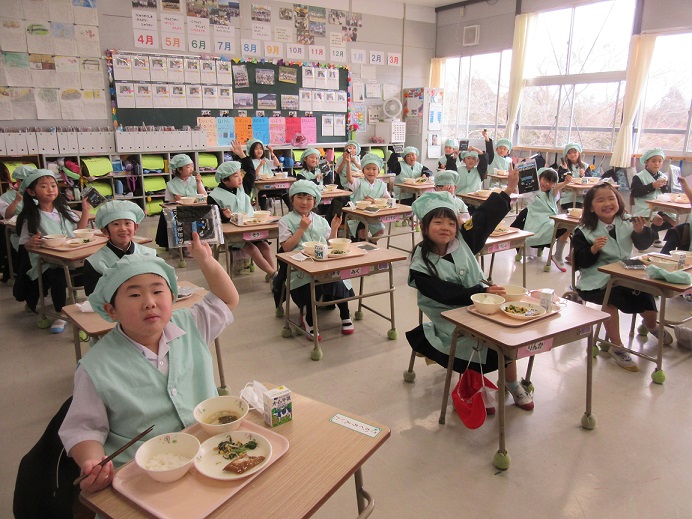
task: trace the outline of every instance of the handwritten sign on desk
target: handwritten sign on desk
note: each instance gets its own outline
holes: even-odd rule
[[[364,276],[368,274],[370,270],[370,266],[362,266],[360,267],[345,269],[340,272],[340,277],[343,281],[343,279],[348,279],[356,277]]]
[[[502,242],[490,245],[487,250],[488,254],[511,249],[510,248],[511,242],[509,241],[505,241],[507,242]]]
[[[273,189],[289,189],[290,187],[290,183],[273,183],[268,184],[264,184],[262,189],[268,189],[266,190]]]
[[[373,426],[341,414],[335,414],[330,420],[330,422],[340,425],[370,437],[374,438],[381,433],[382,430],[378,427]]]
[[[553,337],[545,340],[535,342],[526,346],[520,347],[517,352],[517,359],[523,358],[549,351],[553,345]]]
[[[248,241],[258,240],[262,239],[267,238],[269,234],[269,230],[264,230],[260,231],[256,231],[243,233],[242,238],[243,236],[243,240]]]
[[[382,223],[396,222],[397,221],[401,219],[403,217],[400,215],[385,215],[387,216],[382,216],[380,219]]]

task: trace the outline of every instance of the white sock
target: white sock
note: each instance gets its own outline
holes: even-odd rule
[[[512,382],[505,381],[505,384],[507,388],[511,391],[516,389],[518,388],[520,384],[518,380],[516,380]]]
[[[563,260],[564,250],[566,243],[566,239],[565,241],[561,240],[558,239],[556,245],[554,257],[555,256],[559,262]]]

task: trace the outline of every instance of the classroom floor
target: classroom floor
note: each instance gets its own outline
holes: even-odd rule
[[[227,381],[234,395],[251,379],[285,385],[294,391],[390,426],[393,435],[363,466],[365,488],[376,498],[375,518],[449,517],[632,518],[692,516],[692,504],[687,493],[692,482],[689,432],[692,428],[692,351],[674,345],[666,348],[664,366],[668,378],[663,386],[651,383],[652,364],[637,358],[641,371],[633,374],[617,367],[608,357],[601,356],[595,361],[593,411],[598,421],[594,431],[580,429],[585,397],[585,341],[565,346],[536,357],[532,380],[535,386],[535,410],[524,412],[507,400],[507,447],[513,463],[506,473],[495,470],[491,461],[497,449],[497,418],[491,417],[479,430],[467,430],[449,405],[446,426],[438,424],[444,369],[417,361],[415,384],[404,383],[402,377],[411,353],[403,332],[416,327],[418,320],[415,292],[406,285],[408,265],[402,262],[395,269],[398,341],[387,341],[387,323],[371,313],[357,323],[355,336],[341,336],[337,312],[321,313],[324,357],[319,363],[310,360],[311,343],[303,337],[281,338],[282,321],[274,317],[273,298],[261,272],[235,277],[241,297],[234,324],[222,334]],[[6,457],[0,468],[0,517],[10,517],[18,461],[37,442],[47,423],[71,392],[74,361],[71,329],[58,336],[35,327],[36,316],[24,312],[23,305],[13,301],[9,287],[0,285],[0,326],[3,338],[0,350],[1,444]],[[346,518],[357,516],[354,483],[349,479],[314,516],[321,519]],[[528,261],[528,288],[552,287],[561,295],[569,284],[569,273],[543,272],[544,257]],[[521,264],[514,261],[514,250],[497,254],[494,280],[521,284]],[[187,268],[178,270],[179,278],[203,284],[199,270],[190,259]],[[673,306],[680,315],[687,315],[692,306],[677,298]],[[147,219],[139,234],[153,236],[156,219]],[[636,348],[652,349],[655,342],[633,338]],[[373,305],[386,310],[388,299],[380,295]],[[385,284],[387,276],[377,276],[367,282]],[[621,321],[624,339],[629,329],[629,318]],[[527,361],[520,361],[521,372]]]

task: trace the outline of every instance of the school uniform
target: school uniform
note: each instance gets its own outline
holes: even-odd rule
[[[166,183],[165,201],[170,202],[175,202],[175,196],[187,197],[189,196],[196,197],[198,193],[197,188],[197,181],[195,176],[192,175],[183,181],[180,177],[176,176]]]
[[[631,257],[633,245],[639,250],[643,250],[651,246],[655,238],[655,233],[647,226],[642,233],[634,233],[632,223],[616,216],[612,225],[607,225],[599,220],[595,230],[591,230],[582,225],[576,228],[572,240],[574,252],[575,265],[581,274],[576,286],[577,291],[582,299],[599,305],[603,303],[606,287],[610,279],[608,274],[598,271],[598,267],[614,263]],[[615,306],[624,313],[640,313],[647,310],[657,310],[653,296],[623,287],[615,287],[611,292],[609,304]],[[597,237],[606,235],[610,236],[605,246],[594,255],[591,251],[591,247]]]
[[[470,171],[463,163],[458,167],[457,171],[460,177],[459,185],[457,183],[456,194],[458,195],[477,191],[482,188],[482,179],[481,174],[478,169],[478,167],[474,167]]]
[[[438,170],[449,170],[456,171],[458,165],[456,157],[452,154],[444,154],[438,161]]]
[[[0,269],[3,275],[3,282],[7,282],[9,278],[9,263],[11,260],[16,272],[17,260],[17,254],[19,243],[19,237],[15,234],[10,234],[10,242],[12,246],[11,251],[11,257],[6,257],[7,249],[5,232],[0,230],[0,258],[2,258]],[[15,201],[17,192],[14,190],[10,190],[0,195],[0,219],[5,219],[7,208]],[[20,213],[23,206],[23,201],[19,201],[14,214],[17,215]]]
[[[589,164],[581,163],[576,165],[570,164],[565,168],[561,166],[558,169],[558,178],[561,182],[567,174],[572,175],[574,179],[579,179],[580,169],[584,169],[584,177],[591,177],[591,171],[588,165]],[[575,192],[571,190],[566,189],[561,192],[560,203],[562,209],[567,210],[567,209],[575,206],[574,201],[576,196],[576,207],[581,208],[583,205],[584,195],[575,195]]]
[[[404,161],[399,161],[399,154],[393,151],[387,162],[388,170],[396,174],[394,183],[404,183],[404,178],[418,178],[422,176],[432,177],[433,173],[425,166],[419,162],[415,162],[412,167]],[[401,192],[400,188],[394,186],[394,196],[402,203],[406,205],[410,205],[416,197],[411,193]]]
[[[549,217],[558,214],[556,199],[551,190],[547,192],[540,192],[536,193],[534,200],[527,208],[526,218],[523,229],[534,233],[534,235],[526,239],[526,244],[532,247],[547,246],[551,244],[555,221]]]
[[[82,272],[82,278],[86,296],[90,295],[94,290],[98,281],[108,268],[112,268],[124,255],[138,254],[155,257],[157,252],[154,249],[138,244],[132,241],[127,249],[123,250],[114,245],[110,240],[100,250],[85,260],[84,266]]]
[[[376,178],[371,185],[366,178],[353,178],[353,183],[346,183],[346,188],[352,190],[351,201],[358,201],[363,200],[367,197],[374,198],[391,198],[387,189],[387,185],[381,180]],[[353,237],[357,237],[357,230],[364,227],[363,223],[356,220],[348,220],[349,229]],[[378,232],[385,229],[384,223],[378,222],[372,224],[368,224],[368,232],[373,236]]]
[[[119,325],[94,345],[82,359],[75,374],[73,402],[60,429],[60,436],[67,452],[78,443],[89,440],[103,443],[106,454],[112,453],[154,422],[157,426],[152,433],[124,451],[114,462],[117,467],[132,459],[137,449],[149,438],[169,432],[176,432],[195,423],[192,412],[199,402],[217,395],[211,356],[208,346],[233,320],[233,314],[218,297],[210,293],[199,303],[190,308],[175,310],[160,339],[158,355],[126,336]]]
[[[208,198],[208,203],[212,205],[217,205],[222,209],[228,208],[233,213],[244,213],[249,217],[253,217],[254,211],[250,197],[242,190],[227,187],[220,183],[216,188],[209,193]],[[243,249],[245,242],[231,244],[230,247],[237,249]],[[221,214],[222,223],[227,223],[230,219]]]
[[[508,171],[512,163],[511,157],[507,156],[503,157],[496,153],[495,150],[492,139],[486,141],[486,152],[488,163],[487,169],[488,173],[493,174],[498,170],[503,170]]]
[[[648,217],[651,212],[651,207],[645,202],[648,200],[654,200],[659,196],[670,191],[670,186],[667,184],[659,189],[654,188],[653,182],[659,180],[665,176],[659,172],[653,176],[648,170],[644,169],[638,173],[633,177],[631,185],[632,207],[632,213],[637,216]],[[676,219],[676,215],[672,213],[659,212],[674,220]]]
[[[0,219],[5,219],[7,208],[13,203],[16,198],[17,194],[16,190],[11,189],[3,193],[0,197]],[[18,203],[14,215],[18,215],[21,211],[23,207],[23,200]]]
[[[347,189],[347,179],[346,172],[344,167],[339,175],[339,185]],[[357,157],[352,157],[352,161],[350,163],[350,169],[352,173],[358,173],[361,171],[358,166],[357,162]],[[344,161],[343,155],[337,159],[335,166],[335,171],[337,171],[339,167]]]
[[[443,366],[447,366],[452,336],[455,326],[440,316],[442,312],[472,304],[470,297],[474,294],[487,292],[481,281],[484,277],[475,256],[483,247],[487,239],[510,209],[510,197],[505,193],[493,193],[475,212],[471,220],[464,224],[456,238],[448,247],[446,256],[441,257],[432,253],[427,256],[437,271],[437,275],[430,271],[423,260],[420,246],[416,247],[412,260],[409,275],[409,286],[418,289],[418,306],[430,320],[405,334],[413,350],[421,354]],[[477,340],[459,336],[454,364],[454,371],[461,372],[466,370],[473,348],[477,344]],[[487,372],[497,370],[497,354],[484,346],[479,353],[483,371]],[[480,372],[481,366],[474,361],[469,368]]]

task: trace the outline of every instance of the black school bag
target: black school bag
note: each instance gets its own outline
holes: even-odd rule
[[[73,519],[73,507],[81,488],[73,486],[73,482],[80,474],[79,466],[64,451],[58,432],[72,401],[71,396],[51,420],[42,436],[36,444],[22,459],[19,466],[14,494],[13,511],[15,519]]]

